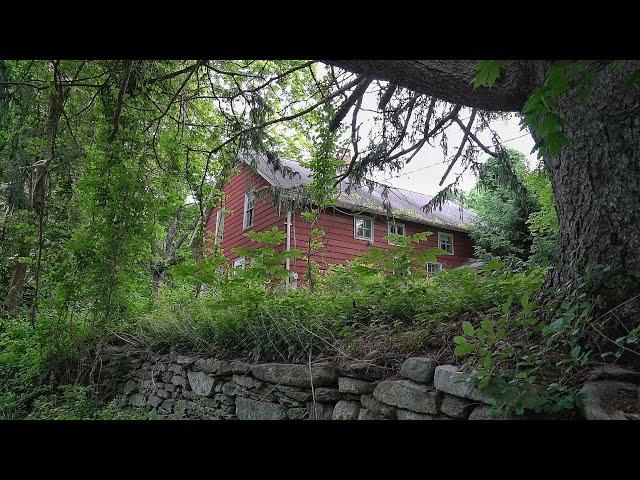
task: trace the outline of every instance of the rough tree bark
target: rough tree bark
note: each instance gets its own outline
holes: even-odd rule
[[[617,271],[615,276],[605,275],[595,279],[591,293],[602,295],[601,313],[616,307],[616,314],[635,324],[640,318],[640,301],[630,302],[623,308],[617,307],[640,293],[640,95],[638,87],[623,88],[624,81],[640,68],[639,61],[623,61],[617,68],[610,64],[597,72],[595,89],[585,101],[578,100],[578,91],[569,91],[560,98],[554,112],[568,121],[562,130],[571,143],[556,156],[543,158],[550,175],[556,199],[560,233],[557,258],[565,266],[550,275],[546,285],[562,291],[572,286],[573,272],[581,272],[589,265],[607,265]],[[546,61],[507,61],[501,76],[493,87],[473,89],[471,84],[475,76],[474,62],[417,60],[411,61],[367,61],[333,60],[326,62],[362,75],[389,81],[397,85],[453,102],[486,110],[520,112],[529,96],[544,82],[550,63]]]

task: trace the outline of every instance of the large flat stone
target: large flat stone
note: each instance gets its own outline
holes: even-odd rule
[[[241,375],[233,374],[233,382],[244,388],[249,389],[253,389],[260,388],[263,384],[263,383],[250,376]]]
[[[466,419],[478,404],[471,400],[454,396],[448,394],[444,394],[440,407],[442,413],[457,419]]]
[[[295,387],[284,385],[278,385],[275,390],[282,392],[289,397],[297,401],[305,402],[312,400],[312,395],[311,391]],[[316,393],[320,389],[316,389]]]
[[[342,395],[338,389],[327,387],[320,387],[314,389],[315,399],[318,402],[335,402],[341,399]],[[311,392],[308,393],[311,395]]]
[[[194,357],[182,355],[178,355],[175,360],[177,364],[185,366],[191,365],[196,360]]]
[[[437,365],[435,361],[427,357],[410,357],[403,364],[400,371],[400,376],[419,383],[428,384],[432,382],[433,380],[435,369]]]
[[[134,394],[128,397],[128,405],[136,407],[138,407],[146,405],[146,396],[145,396],[141,394]]]
[[[352,363],[344,363],[339,365],[338,369],[341,375],[351,377],[367,380],[378,380],[383,378],[386,371],[385,368],[372,364],[361,362],[354,362]]]
[[[252,366],[244,362],[237,360],[233,360],[229,362],[229,363],[234,374],[246,375],[246,374],[250,372]]]
[[[338,388],[339,392],[343,393],[359,395],[365,394],[369,394],[373,392],[375,388],[375,384],[371,382],[364,380],[355,378],[345,377],[339,377],[338,380]]]
[[[468,381],[468,375],[459,371],[459,367],[451,365],[442,365],[435,368],[434,381],[434,385],[437,390],[448,394],[473,400],[480,402],[485,402],[489,396],[481,391]]]
[[[398,420],[434,420],[435,418],[433,415],[425,414],[402,409],[397,409],[396,415]]]
[[[593,369],[593,370],[587,379],[588,382],[603,381],[607,380],[640,384],[640,373],[625,369],[616,365],[604,365]]]
[[[282,420],[287,419],[287,413],[285,408],[271,403],[257,401],[242,397],[238,397],[235,402],[236,408],[236,415],[239,420]]]
[[[206,397],[212,394],[214,385],[215,383],[215,379],[203,372],[196,372],[188,371],[187,374],[189,383],[193,392],[200,396]]]
[[[512,421],[517,420],[527,420],[527,417],[523,416],[510,415],[506,416],[502,416],[490,415],[491,406],[486,405],[480,405],[475,407],[467,419],[473,421],[477,420],[494,421],[508,420]]]
[[[273,384],[286,385],[298,387],[311,388],[311,378],[313,378],[313,387],[330,386],[335,386],[337,382],[337,373],[335,367],[331,364],[327,363],[311,365],[311,370],[308,365],[283,364],[270,363],[272,364],[261,364],[253,366],[251,370],[253,376],[260,380]]]
[[[437,414],[439,410],[440,395],[436,392],[423,385],[407,380],[392,381],[388,380],[380,383],[375,389],[373,394],[374,398],[386,404],[420,413]]]
[[[331,420],[334,408],[334,404],[317,402],[315,403],[311,402],[307,402],[306,407],[307,405],[308,419],[311,420]]]
[[[302,407],[296,407],[294,408],[289,408],[287,412],[288,418],[291,420],[301,420],[305,418],[307,414],[307,412],[306,408]]]
[[[137,393],[139,390],[139,385],[136,381],[128,380],[124,386],[124,391],[123,389],[124,394],[128,395],[133,393]]]
[[[224,375],[229,375],[233,373],[233,368],[230,362],[215,359],[211,358],[207,358],[203,359],[199,359],[192,365],[192,370],[197,371],[201,371],[215,376]]]
[[[602,381],[596,382],[588,382],[584,384],[581,390],[584,400],[580,408],[581,415],[587,420],[627,420],[627,416],[624,412],[611,408],[608,404],[607,397],[613,396],[617,393],[627,392],[632,397],[638,398],[639,392],[637,385],[629,382]]]
[[[371,395],[360,395],[360,401],[363,407],[372,415],[380,418],[384,418],[388,419],[395,418],[396,414],[396,407],[388,405],[377,400]]]
[[[342,400],[336,403],[332,415],[332,420],[357,420],[359,415],[360,407],[360,403]]]

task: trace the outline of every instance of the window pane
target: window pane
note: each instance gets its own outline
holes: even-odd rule
[[[355,236],[368,239],[372,239],[372,220],[369,218],[359,217],[355,217]]]
[[[453,253],[453,235],[451,234],[444,233],[440,232],[439,235],[439,248],[440,248],[446,252],[446,253],[451,254]]]

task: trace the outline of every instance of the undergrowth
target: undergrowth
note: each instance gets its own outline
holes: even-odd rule
[[[147,418],[143,412],[122,411],[115,400],[105,406],[91,387],[97,349],[107,343],[131,344],[160,352],[179,351],[255,361],[301,362],[310,360],[343,358],[367,360],[396,369],[410,355],[429,355],[439,363],[463,364],[476,386],[490,393],[494,415],[522,414],[527,411],[555,413],[574,410],[580,401],[577,390],[589,362],[599,352],[592,340],[594,300],[577,291],[541,311],[534,299],[548,274],[549,266],[512,266],[493,259],[481,268],[459,267],[428,276],[424,267],[442,253],[437,249],[417,250],[414,245],[426,239],[427,233],[393,240],[400,245],[394,250],[373,249],[344,266],[333,266],[314,280],[312,288],[304,286],[286,291],[283,285],[283,253],[272,247],[282,240],[279,232],[269,231],[254,236],[267,246],[244,250],[246,269],[222,271],[220,258],[198,262],[174,271],[172,283],[164,285],[141,316],[125,319],[102,332],[88,329],[81,315],[65,330],[56,329],[55,319],[38,322],[34,328],[22,317],[2,320],[0,335],[0,418],[89,418],[96,419]],[[637,328],[615,341],[622,349],[638,342]],[[194,296],[195,284],[204,285],[198,297]]]

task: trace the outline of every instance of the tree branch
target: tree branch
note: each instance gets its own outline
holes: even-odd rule
[[[410,89],[416,92],[435,96],[448,102],[489,111],[520,111],[535,87],[531,83],[527,61],[506,61],[499,78],[491,88],[481,87],[474,89],[472,84],[476,75],[475,62],[471,60],[321,60],[325,63],[362,75],[390,82],[395,85]]]
[[[476,109],[473,109],[467,126],[463,129],[465,133],[462,140],[457,152],[453,159],[447,168],[444,174],[439,183],[439,186],[441,186],[455,164],[460,157],[467,142],[469,135],[471,132],[470,130],[474,122],[477,111]],[[459,118],[457,116],[455,121],[460,122]]]
[[[353,92],[339,108],[335,116],[331,121],[328,128],[331,132],[335,131],[340,125],[340,124],[356,101],[358,101],[365,93],[372,80],[362,76],[357,77],[358,84]]]

